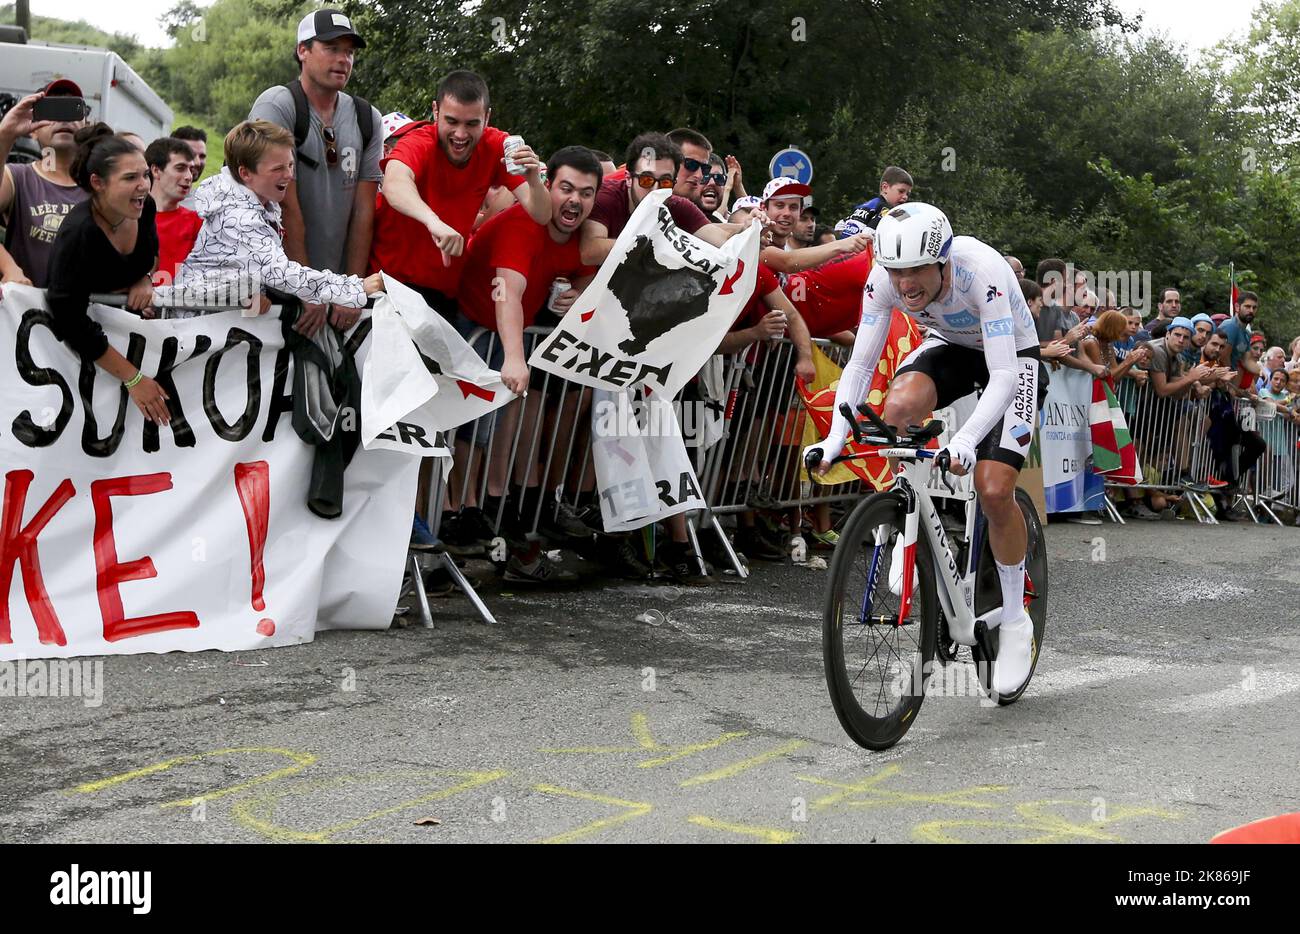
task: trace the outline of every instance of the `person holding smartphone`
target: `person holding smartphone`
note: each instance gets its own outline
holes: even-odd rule
[[[69,79],[59,79],[48,84],[42,91],[21,99],[0,122],[0,164],[5,162],[18,138],[33,135],[44,157],[37,163],[5,165],[0,180],[0,220],[5,228],[4,251],[0,251],[0,282],[46,287],[48,264],[58,230],[74,206],[88,198],[69,172],[76,152],[74,133],[85,125],[85,105],[80,87]],[[44,119],[47,115],[60,119]]]

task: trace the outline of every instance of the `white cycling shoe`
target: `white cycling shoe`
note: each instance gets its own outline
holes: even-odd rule
[[[904,540],[901,533],[897,538],[892,550],[888,579],[889,591],[896,596],[901,595],[902,589],[904,562]],[[919,584],[919,577],[914,565],[912,586],[914,595]]]
[[[1023,685],[1030,675],[1034,656],[1033,623],[1027,612],[1022,610],[1021,616],[1013,622],[1003,622],[999,628],[999,646],[993,669],[992,688],[996,695],[1009,695],[1014,693]]]

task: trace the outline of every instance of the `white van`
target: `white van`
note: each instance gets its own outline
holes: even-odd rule
[[[147,143],[172,131],[173,111],[117,53],[99,48],[31,42],[27,44],[4,42],[0,44],[0,93],[9,93],[19,98],[38,91],[56,78],[69,78],[80,86],[91,111],[90,121],[102,120],[118,131],[130,131],[139,135]]]

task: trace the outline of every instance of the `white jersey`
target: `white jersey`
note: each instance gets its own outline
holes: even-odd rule
[[[1024,299],[1015,272],[996,250],[973,237],[955,236],[950,251],[951,287],[943,297],[917,312],[908,311],[891,283],[888,269],[879,265],[874,266],[864,287],[861,322],[858,334],[859,342],[867,331],[877,328],[887,335],[892,308],[900,308],[929,330],[930,335],[940,337],[950,343],[975,348],[1003,345],[1015,352],[1039,344],[1035,321]]]
[[[997,250],[970,236],[955,236],[950,250],[951,286],[943,296],[919,311],[910,312],[891,283],[887,267],[874,266],[864,287],[861,318],[851,358],[846,365],[837,390],[834,421],[825,444],[828,457],[839,452],[849,432],[849,422],[839,414],[840,403],[847,402],[855,409],[865,398],[889,332],[892,312],[897,307],[928,328],[927,342],[935,339],[983,351],[991,378],[977,406],[957,437],[973,449],[1010,406],[1017,381],[1017,351],[1039,346],[1035,321],[1023,298],[1017,276]]]

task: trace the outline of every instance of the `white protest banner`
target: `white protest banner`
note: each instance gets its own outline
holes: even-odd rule
[[[329,521],[308,512],[306,498],[316,449],[300,441],[291,424],[293,359],[284,342],[277,308],[262,317],[244,318],[236,311],[178,320],[146,320],[120,309],[92,305],[89,314],[103,326],[110,343],[147,374],[156,374],[171,398],[169,426],[147,424],[121,383],[56,340],[42,291],[6,284],[0,309],[0,447],[4,478],[0,531],[0,659],[258,648],[310,642],[318,629],[389,627],[401,582],[414,505],[418,461],[387,452],[358,450],[346,471],[342,515]],[[362,321],[348,342],[362,361],[368,348],[369,321]]]
[[[665,203],[670,191],[660,190],[647,195],[629,219],[599,271],[550,336],[533,351],[528,364],[577,383],[611,391],[648,384],[655,393],[673,397],[716,351],[723,337],[752,295],[757,274],[760,226],[756,223],[717,248],[677,228]]]
[[[387,449],[415,455],[443,458],[444,468],[450,465],[450,451],[435,444],[436,433],[476,420],[516,398],[453,326],[427,305],[417,292],[385,275],[386,293],[377,298],[372,315],[371,353],[362,371],[361,441],[366,449]]]
[[[604,528],[609,533],[633,530],[682,512],[706,508],[671,402],[666,399],[634,403],[630,391],[611,392],[596,390],[593,394],[592,418],[593,430],[592,451]]]

